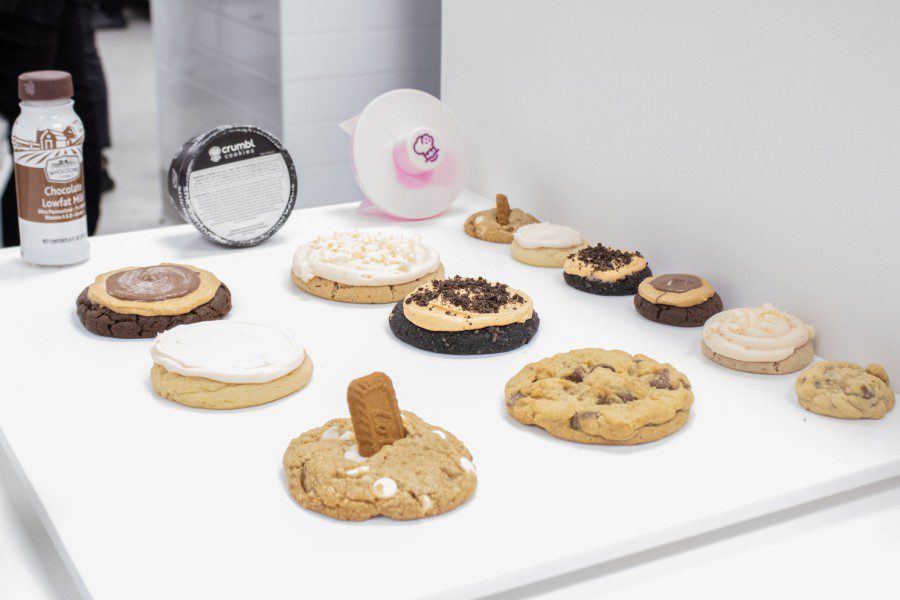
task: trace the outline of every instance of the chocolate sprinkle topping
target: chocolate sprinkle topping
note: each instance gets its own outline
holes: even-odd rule
[[[577,259],[602,271],[618,269],[630,263],[634,257],[642,257],[641,252],[636,252],[624,251],[608,247],[598,243],[597,245],[581,249],[575,255]]]
[[[496,313],[509,304],[517,303],[524,303],[524,298],[519,293],[512,293],[506,284],[489,282],[483,278],[463,278],[459,276],[441,280],[433,280],[430,287],[423,287],[416,290],[407,297],[404,302],[408,304],[414,303],[425,308],[431,301],[441,298],[445,302],[466,311],[483,314]]]

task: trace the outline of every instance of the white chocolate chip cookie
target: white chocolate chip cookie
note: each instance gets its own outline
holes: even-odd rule
[[[283,463],[291,494],[304,507],[337,519],[359,521],[382,515],[393,519],[408,520],[437,515],[451,510],[463,504],[473,494],[477,482],[471,454],[457,438],[447,431],[429,424],[410,412],[403,411],[406,436],[383,447],[369,458],[361,456],[357,448],[351,420],[347,418],[335,419],[294,439],[285,453]]]

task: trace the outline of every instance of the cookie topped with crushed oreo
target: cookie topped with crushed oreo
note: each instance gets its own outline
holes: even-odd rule
[[[589,246],[578,251],[574,255],[578,260],[593,267],[597,270],[607,271],[621,268],[631,263],[634,257],[644,258],[639,251],[628,251],[612,248],[599,243],[593,246]]]
[[[503,308],[513,304],[521,304],[526,301],[520,293],[514,292],[505,284],[488,281],[481,277],[475,278],[464,278],[458,275],[451,278],[440,280],[433,280],[430,285],[419,288],[403,300],[407,304],[413,303],[425,307],[434,301],[438,299],[467,311],[486,314],[499,312]]]
[[[398,339],[418,348],[444,354],[489,354],[512,350],[527,344],[536,333],[540,321],[527,294],[502,283],[488,281],[482,277],[470,278],[457,276],[432,281],[416,289],[395,306],[389,317],[390,328]]]

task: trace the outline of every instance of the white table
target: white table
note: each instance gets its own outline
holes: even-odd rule
[[[15,309],[4,314],[2,327],[18,345],[3,363],[16,365],[7,376],[9,396],[0,406],[0,426],[34,491],[34,497],[63,556],[94,598],[295,597],[310,592],[400,597],[474,597],[617,559],[900,474],[900,424],[893,414],[881,422],[844,422],[811,415],[798,407],[792,393],[793,377],[756,376],[729,371],[706,360],[698,350],[698,331],[670,328],[640,319],[626,298],[599,298],[567,288],[557,272],[523,266],[509,259],[507,247],[475,241],[460,232],[464,216],[486,201],[467,194],[444,218],[410,225],[441,251],[447,271],[504,280],[531,293],[542,319],[541,332],[527,348],[500,357],[452,358],[420,352],[394,341],[385,324],[388,307],[345,306],[313,298],[294,289],[287,276],[293,246],[317,233],[353,226],[385,226],[379,218],[359,216],[349,205],[297,212],[278,236],[257,249],[235,251],[212,247],[188,226],[92,239],[94,257],[88,264],[56,272],[28,268],[9,250],[0,254],[0,294]],[[230,318],[253,320],[277,318],[303,336],[318,370],[306,391],[268,406],[233,413],[190,410],[156,398],[148,387],[149,341],[110,341],[83,332],[73,314],[74,297],[95,273],[130,264],[148,264],[164,260],[188,261],[212,269],[233,289],[235,308]],[[344,387],[349,379],[378,368],[393,375],[402,406],[454,432],[470,447],[479,470],[479,490],[468,505],[443,517],[415,523],[339,523],[302,510],[288,496],[280,469],[280,456],[292,436],[345,413]],[[698,400],[686,429],[660,443],[636,448],[595,448],[563,442],[509,420],[502,405],[502,384],[524,364],[558,351],[591,345],[640,352],[672,363],[690,376]],[[671,257],[649,257],[655,271],[686,270]],[[394,588],[373,587],[376,569],[389,572]]]

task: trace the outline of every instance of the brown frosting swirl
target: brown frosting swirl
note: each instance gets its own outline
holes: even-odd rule
[[[657,290],[664,292],[683,293],[693,289],[697,289],[703,286],[703,282],[699,277],[689,274],[667,274],[651,278],[650,285]]]
[[[116,272],[107,278],[105,284],[106,291],[109,295],[122,300],[144,302],[154,302],[183,297],[197,290],[201,282],[199,273],[179,265],[162,265],[143,267]]]

